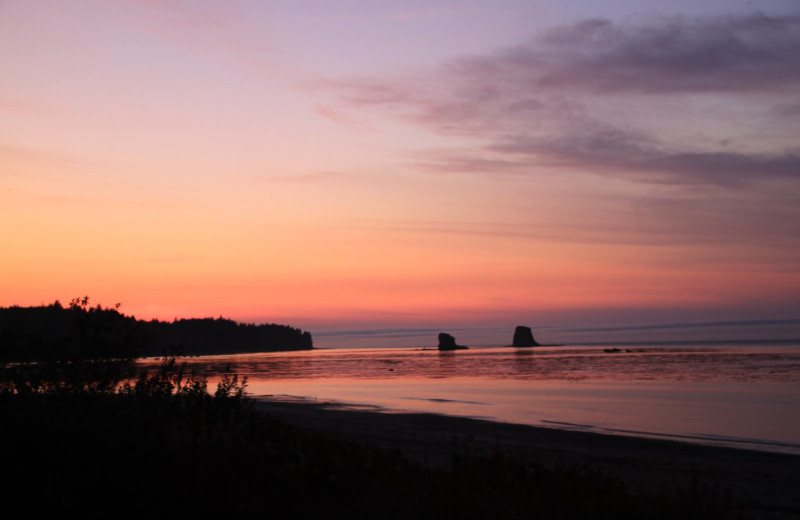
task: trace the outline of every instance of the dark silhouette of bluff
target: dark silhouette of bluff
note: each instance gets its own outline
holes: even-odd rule
[[[62,306],[58,301],[46,306],[0,308],[0,361],[20,361],[63,357],[67,353],[74,359],[94,359],[100,357],[140,357],[161,355],[166,352],[177,352],[183,355],[207,355],[312,349],[313,345],[310,333],[290,326],[274,324],[248,324],[222,318],[183,319],[167,322],[157,320],[145,321],[120,313],[117,308],[89,307],[87,297],[82,305]]]
[[[512,347],[530,347],[539,346],[539,343],[536,342],[533,336],[531,328],[526,326],[517,326],[514,332]]]
[[[468,347],[456,344],[455,338],[451,335],[446,333],[439,333],[438,338],[439,343],[437,348],[442,351],[456,350],[467,349]]]

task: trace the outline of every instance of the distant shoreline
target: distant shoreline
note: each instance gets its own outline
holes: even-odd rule
[[[0,344],[0,361],[19,361],[40,360],[48,357],[72,355],[79,358],[118,357],[127,359],[165,355],[193,356],[307,350],[314,349],[311,333],[288,325],[243,323],[225,318],[202,318],[176,319],[172,321],[142,320],[123,314],[115,307],[90,306],[88,297],[74,299],[66,308],[57,300],[49,305],[26,307],[0,307],[0,337],[5,338]]]

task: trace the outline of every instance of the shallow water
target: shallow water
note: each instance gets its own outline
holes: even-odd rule
[[[381,411],[406,410],[485,418],[500,421],[615,434],[668,438],[692,442],[800,454],[800,345],[765,345],[699,347],[695,346],[621,347],[619,352],[606,352],[607,347],[543,347],[530,349],[482,348],[451,352],[410,348],[394,349],[338,349],[194,358],[190,362],[213,376],[230,364],[239,374],[248,376],[248,392],[255,397],[291,396],[375,407]]]

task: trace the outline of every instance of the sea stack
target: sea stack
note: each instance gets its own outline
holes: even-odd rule
[[[517,326],[514,333],[513,338],[513,347],[533,347],[539,345],[534,339],[531,328],[524,326]]]
[[[438,338],[439,341],[438,348],[441,351],[446,351],[463,349],[467,349],[469,347],[457,345],[455,339],[452,335],[445,333],[439,333]]]

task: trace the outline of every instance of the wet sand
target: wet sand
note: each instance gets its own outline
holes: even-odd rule
[[[743,518],[776,519],[800,518],[800,456],[697,445],[679,442],[560,430],[424,413],[384,413],[368,409],[353,409],[322,401],[259,397],[256,402],[259,409],[285,422],[306,430],[322,432],[344,439],[366,443],[383,449],[398,450],[414,461],[435,466],[446,464],[455,452],[487,455],[496,452],[536,462],[550,468],[568,466],[599,472],[623,483],[632,491],[657,492],[698,491],[730,502]]]

